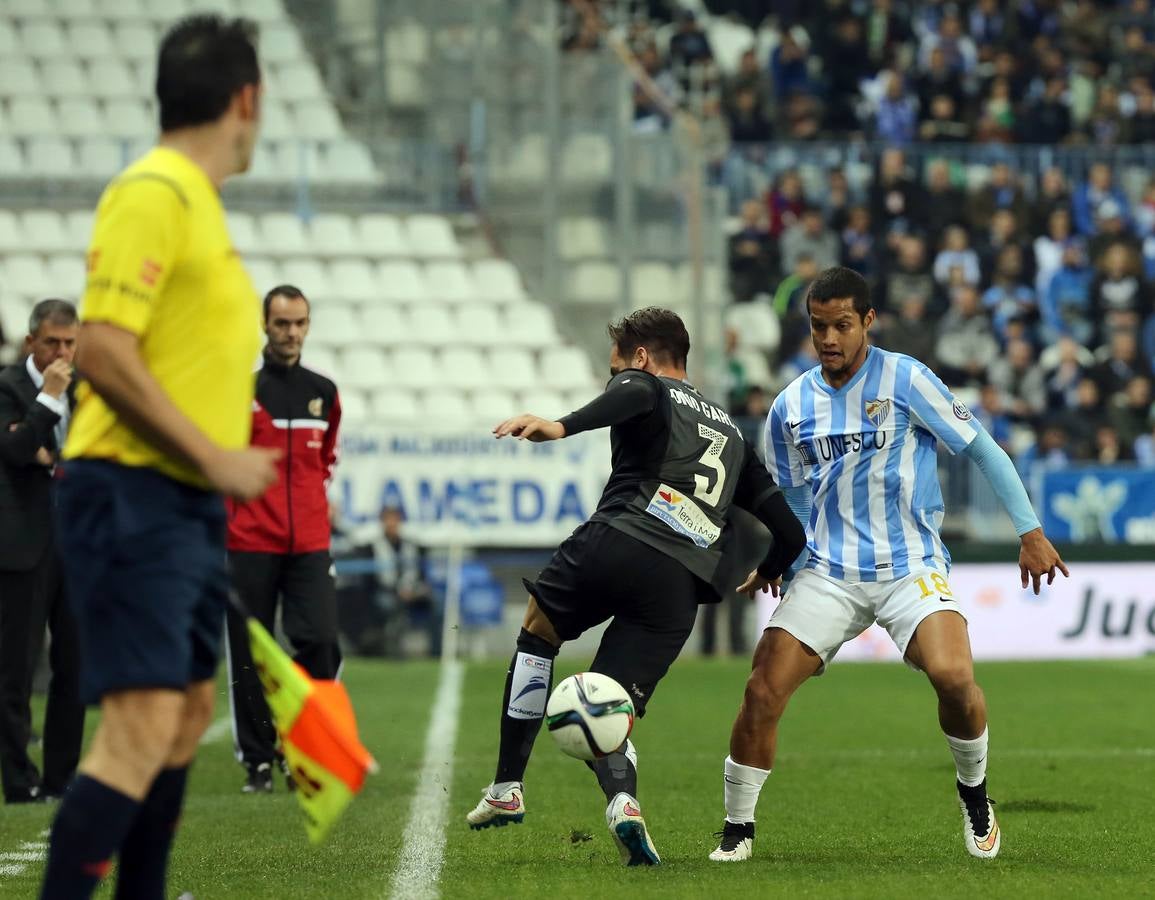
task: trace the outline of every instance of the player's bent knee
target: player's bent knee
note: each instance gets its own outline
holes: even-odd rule
[[[962,701],[978,689],[974,679],[973,669],[969,664],[959,663],[947,663],[927,666],[926,673],[939,696]]]
[[[763,670],[755,669],[747,681],[743,703],[745,717],[758,722],[775,721],[780,718],[790,698],[790,692],[777,685]]]

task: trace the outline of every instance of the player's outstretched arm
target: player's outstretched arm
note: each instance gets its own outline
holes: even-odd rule
[[[980,425],[978,432],[965,451],[985,475],[1013,522],[1021,541],[1021,546],[1019,563],[1022,587],[1026,588],[1031,581],[1035,595],[1040,592],[1042,576],[1047,575],[1047,585],[1052,584],[1058,571],[1069,577],[1069,571],[1056,550],[1045,536],[1032,507],[1026,491],[1008,455]]]
[[[215,489],[237,499],[246,500],[259,496],[277,478],[275,462],[280,456],[280,450],[250,447],[230,451],[216,445],[186,416],[178,409],[149,371],[139,351],[139,338],[130,331],[105,322],[89,321],[81,326],[76,359],[77,366],[106,403],[136,431],[161,450],[194,466]]]
[[[619,424],[652,411],[656,405],[660,386],[656,378],[635,370],[629,370],[614,377],[604,392],[586,405],[557,421],[553,421],[529,414],[514,417],[501,423],[492,430],[497,438],[508,436],[539,442],[554,440],[583,432]]]
[[[566,436],[566,431],[560,422],[549,420],[530,414],[524,414],[505,420],[493,429],[494,436],[499,439],[508,436],[533,442],[544,442],[560,439]]]

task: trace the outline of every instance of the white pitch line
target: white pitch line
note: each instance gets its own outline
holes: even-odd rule
[[[405,831],[405,839],[391,885],[390,895],[398,900],[430,900],[439,896],[438,884],[444,859],[444,831],[451,788],[464,668],[460,660],[449,658],[442,664],[437,692],[427,732],[423,762]]]
[[[206,745],[216,742],[229,733],[231,726],[231,721],[228,716],[224,716],[214,721],[205,731],[200,740],[200,745]]]
[[[31,852],[8,852],[0,853],[0,861],[13,862],[33,862],[45,860],[46,854],[44,851],[33,851]]]
[[[14,877],[23,874],[28,867],[24,864],[2,864],[0,867],[0,876],[9,876]]]

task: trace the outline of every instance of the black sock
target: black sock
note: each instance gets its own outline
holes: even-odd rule
[[[50,846],[41,893],[42,900],[81,900],[89,897],[111,868],[112,862],[141,807],[139,802],[88,776],[80,774],[74,780],[64,796],[54,821],[50,841]]]
[[[632,759],[625,752],[622,748],[601,759],[585,763],[595,774],[608,802],[612,800],[618,793],[624,792],[637,799],[637,769]]]
[[[179,821],[188,772],[188,767],[163,769],[155,780],[132,827],[122,843],[115,896],[117,900],[164,900],[165,886],[169,853]]]
[[[541,728],[546,703],[552,683],[553,662],[559,649],[544,640],[522,628],[517,640],[517,648],[508,671],[502,705],[499,758],[494,783],[522,781],[535,739]]]

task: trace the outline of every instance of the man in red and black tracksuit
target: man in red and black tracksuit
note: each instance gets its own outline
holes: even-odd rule
[[[256,383],[251,444],[281,449],[278,480],[261,498],[246,503],[230,502],[228,544],[232,583],[243,605],[272,633],[279,599],[284,633],[292,646],[295,661],[315,678],[333,679],[340,665],[334,580],[330,555],[330,529],[326,489],[334,467],[341,409],[337,389],[331,380],[299,364],[309,324],[309,302],[300,290],[287,284],[269,290],[263,305],[267,343]],[[228,614],[228,654],[234,734],[238,758],[247,768],[246,793],[272,791],[272,767],[279,759],[274,726],[253,664],[245,622],[235,610]]]

